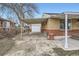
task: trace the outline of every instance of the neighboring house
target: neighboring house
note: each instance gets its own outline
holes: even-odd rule
[[[14,32],[15,28],[15,23],[12,21],[1,18],[0,19],[0,32]]]
[[[42,18],[28,19],[27,20],[23,20],[25,22],[31,25],[31,26],[30,26],[31,32],[47,32],[47,33],[50,32],[53,33],[54,35],[56,35],[56,36],[62,36],[62,35],[65,35],[64,33],[65,33],[65,14],[64,13],[44,13]],[[78,14],[74,14],[74,12],[71,12],[71,14],[68,15],[68,24],[67,24],[68,25],[67,28],[68,28],[68,34],[72,34],[73,33],[74,34],[74,33],[79,33],[79,15]],[[73,14],[72,14],[73,13]]]

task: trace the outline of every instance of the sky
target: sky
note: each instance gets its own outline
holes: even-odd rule
[[[44,12],[45,13],[61,13],[69,11],[75,12],[79,12],[79,3],[36,3],[36,5],[38,9],[39,13],[36,13],[34,14],[35,18],[41,18]],[[16,19],[17,20],[13,19],[16,21],[17,21],[18,24],[20,22]],[[4,18],[7,18],[5,15]],[[13,17],[15,18],[17,17]]]
[[[39,13],[34,16],[37,18],[38,18],[42,17],[43,13],[60,13],[68,11],[77,12],[79,12],[79,3],[38,3],[35,5],[37,5]]]

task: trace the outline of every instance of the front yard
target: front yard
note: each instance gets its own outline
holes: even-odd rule
[[[1,56],[8,52],[14,45],[15,44],[14,40],[7,38],[3,38],[5,39],[0,39],[0,56]]]
[[[52,40],[47,40],[47,36],[41,33],[42,34],[29,34],[29,36],[26,32],[24,35],[23,33],[23,39],[20,39],[20,34],[19,34],[13,38],[12,39],[8,38],[2,39],[0,41],[0,55],[9,56],[72,56],[73,55],[78,56],[79,54],[79,50],[65,51],[62,49],[57,47],[54,41]]]
[[[55,55],[57,54],[53,53],[53,49],[51,49],[56,47],[53,41],[54,40],[47,40],[47,36],[46,36],[42,34],[35,34],[27,35],[29,34],[24,34],[23,36],[23,40],[21,40],[17,39],[21,36],[19,35],[14,38],[15,40],[15,45],[7,54],[6,52],[5,56],[9,55],[7,56],[40,56],[44,55],[45,56]]]

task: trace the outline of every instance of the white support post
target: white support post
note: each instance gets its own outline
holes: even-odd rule
[[[69,15],[65,14],[65,48],[68,48],[68,23],[67,25],[68,21],[68,16]]]

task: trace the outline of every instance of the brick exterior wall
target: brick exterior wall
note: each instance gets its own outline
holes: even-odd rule
[[[54,34],[54,36],[64,36],[65,35],[65,31],[59,30],[52,30],[46,29],[42,29],[42,32],[46,32],[49,33],[50,32]],[[68,33],[68,35],[75,34],[75,33],[79,33],[79,30],[69,30]]]

